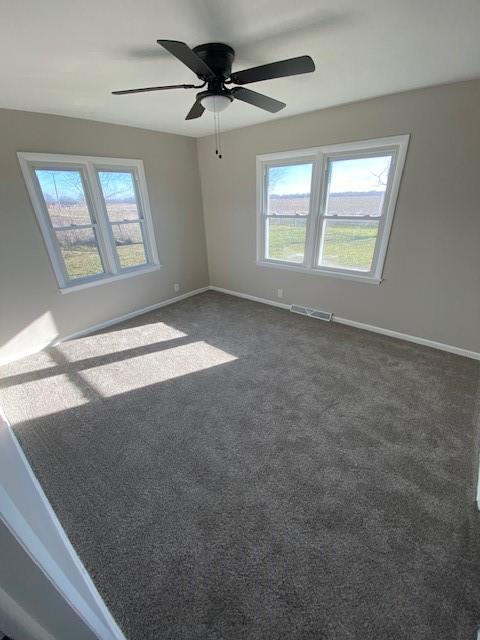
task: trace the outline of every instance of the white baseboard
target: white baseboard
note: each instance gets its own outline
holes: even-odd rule
[[[435,341],[425,338],[399,332],[368,324],[350,320],[342,317],[333,316],[333,321],[342,324],[392,337],[415,343],[458,355],[477,360],[480,360],[480,353],[451,345]]]
[[[89,334],[146,313],[175,303],[185,299],[205,292],[209,290],[208,286],[190,291],[180,295],[149,306],[144,308],[139,309],[98,324],[90,326],[77,332],[68,335],[52,343],[52,346],[66,341],[79,338]]]
[[[248,294],[243,293],[214,286],[209,286],[209,290],[211,290],[223,293],[237,297],[257,302],[284,309],[289,310],[291,305],[255,296]]]
[[[333,315],[332,320],[338,323],[407,341],[473,359],[480,360],[480,353],[451,345],[446,344],[420,337],[402,333],[400,332],[340,317]],[[291,305],[243,293],[214,286],[210,286],[209,289],[237,297],[284,309],[289,309]]]
[[[106,321],[86,328],[63,337],[50,340],[29,349],[23,351],[14,357],[0,357],[0,366],[28,356],[33,355],[47,348],[69,340],[79,338],[94,332],[108,327],[137,316],[162,307],[170,305],[190,297],[207,291],[210,287],[206,286],[163,301],[150,306],[133,311],[123,315],[115,317]]]
[[[248,294],[211,285],[190,291],[147,307],[139,309],[98,324],[90,326],[82,330],[68,335],[41,346],[28,353],[24,353],[21,357],[34,354],[49,346],[53,346],[69,340],[79,338],[89,334],[162,307],[167,306],[196,295],[211,290],[287,310],[291,307],[288,304]],[[396,338],[477,360],[480,360],[480,353],[462,348],[415,336],[333,315],[332,320],[338,323]],[[10,360],[1,360],[0,364],[7,364]]]

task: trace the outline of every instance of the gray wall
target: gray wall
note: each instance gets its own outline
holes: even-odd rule
[[[301,115],[229,132],[222,136],[223,160],[215,158],[213,136],[197,140],[202,187],[210,277],[210,284],[265,298],[276,299],[277,288],[284,288],[284,302],[305,304],[332,312],[341,317],[480,352],[480,81],[473,81],[407,92]],[[255,159],[258,154],[408,133],[412,134],[384,271],[384,280],[380,286],[257,266],[255,251],[256,188]],[[273,82],[268,85],[269,93],[275,95]]]
[[[46,577],[30,558],[4,524],[0,520],[0,630],[19,640],[42,640],[48,638],[76,640],[95,640],[95,636],[91,631],[59,594]]]
[[[53,337],[62,337],[134,310],[148,306],[174,296],[173,283],[180,283],[182,293],[207,285],[208,278],[202,209],[195,140],[186,137],[84,120],[10,110],[0,110],[0,361],[44,346]],[[144,161],[153,219],[162,270],[66,294],[60,294],[20,170],[16,154],[19,150],[24,151],[133,158],[139,158]]]
[[[0,232],[0,361],[43,346],[46,342],[174,296],[172,283],[179,282],[183,292],[211,284],[275,300],[277,288],[284,288],[284,301],[308,304],[347,318],[480,352],[480,180],[480,128],[478,124],[480,81],[473,81],[408,92],[315,112],[229,132],[223,135],[224,159],[215,158],[213,136],[199,140],[151,131],[70,118],[0,109]],[[405,133],[412,134],[381,286],[255,266],[255,155],[263,153]],[[67,294],[59,292],[19,168],[17,150],[140,158],[144,160],[159,253],[164,270]],[[207,271],[198,168],[200,168],[210,276]]]

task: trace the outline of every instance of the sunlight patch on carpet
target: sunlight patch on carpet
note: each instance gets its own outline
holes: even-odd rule
[[[117,362],[90,368],[82,371],[82,378],[103,397],[110,397],[161,382],[200,371],[237,360],[237,357],[230,354],[203,341],[199,341],[128,359],[128,365],[123,362]]]

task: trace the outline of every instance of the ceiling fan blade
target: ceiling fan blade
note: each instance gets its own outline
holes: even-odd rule
[[[231,81],[236,84],[246,84],[259,81],[313,72],[315,69],[315,64],[310,56],[302,56],[259,66],[237,72],[231,75]]]
[[[273,113],[277,112],[284,108],[286,104],[260,93],[241,87],[236,87],[232,89],[232,95],[237,99],[270,112]]]
[[[122,95],[138,93],[149,92],[154,91],[174,89],[181,88],[187,89],[192,88],[196,88],[195,85],[187,84],[181,84],[179,85],[170,85],[153,87],[149,87],[133,89],[114,91],[111,93],[114,95]]]
[[[187,120],[195,119],[200,117],[204,114],[205,109],[201,103],[201,102],[197,100],[195,102],[185,118]]]
[[[157,40],[157,43],[167,50],[189,68],[198,76],[202,78],[212,78],[216,75],[205,62],[183,42],[168,40]]]

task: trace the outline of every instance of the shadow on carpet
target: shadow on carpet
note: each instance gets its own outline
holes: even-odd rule
[[[336,324],[328,324],[211,291],[2,367],[0,400],[20,442],[65,529],[117,621],[131,640],[203,639],[428,640],[473,640],[480,618],[480,528],[474,504],[477,393],[480,366],[472,360]]]

